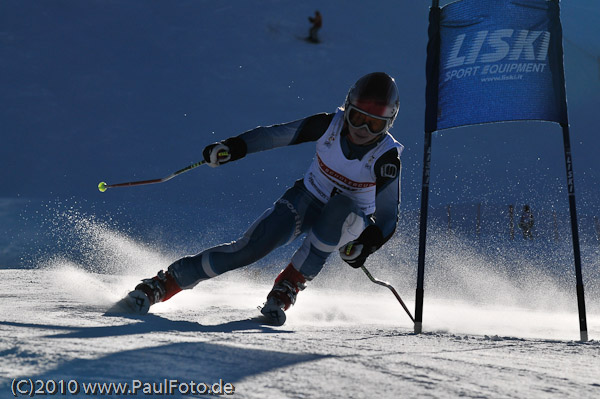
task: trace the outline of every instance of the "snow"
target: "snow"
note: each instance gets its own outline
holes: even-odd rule
[[[13,380],[150,383],[171,380],[234,384],[236,398],[371,397],[600,398],[600,248],[592,220],[599,213],[596,120],[600,91],[597,59],[600,13],[595,0],[562,1],[568,98],[581,237],[589,342],[580,342],[560,128],[546,123],[516,123],[472,127],[437,133],[434,137],[429,238],[427,251],[423,334],[415,335],[410,320],[390,291],[333,257],[319,276],[300,294],[283,327],[268,327],[253,321],[277,272],[286,265],[297,243],[278,250],[253,266],[202,283],[157,306],[145,317],[105,315],[105,310],[144,277],[149,277],[179,257],[236,237],[304,171],[315,150],[310,144],[261,153],[218,169],[200,168],[162,184],[97,192],[97,184],[161,177],[199,160],[203,146],[260,125],[287,121],[340,106],[348,86],[364,73],[383,69],[396,77],[401,91],[401,112],[392,132],[406,147],[403,154],[402,219],[396,236],[366,264],[374,277],[390,282],[413,312],[415,293],[423,130],[427,2],[337,0],[333,1],[231,1],[113,2],[108,0],[27,2],[8,0],[0,1],[0,75],[4,76],[0,96],[1,144],[0,213],[0,398],[12,397]],[[537,239],[532,242],[506,238],[506,204],[525,204],[539,212]],[[318,8],[325,17],[319,46],[296,39],[309,31],[306,18]],[[473,237],[476,203],[483,203],[481,237]],[[102,397],[200,397],[190,394],[156,395],[104,394]],[[446,205],[453,204],[453,231],[446,229]]]
[[[577,318],[573,298],[567,290],[535,280],[542,292],[534,292],[533,287],[521,287],[497,271],[487,270],[489,279],[475,290],[460,279],[483,277],[457,269],[444,272],[444,280],[453,280],[455,299],[434,278],[429,288],[436,294],[426,300],[424,334],[414,335],[410,320],[389,290],[371,283],[358,269],[349,271],[338,261],[298,297],[298,302],[288,313],[288,322],[282,327],[265,326],[253,321],[275,274],[252,268],[215,278],[154,307],[147,316],[105,315],[105,311],[143,276],[151,275],[164,261],[160,252],[89,220],[79,229],[90,247],[113,249],[112,257],[96,268],[56,257],[33,269],[8,268],[0,271],[4,286],[0,325],[0,390],[7,393],[15,380],[91,383],[157,383],[168,380],[234,384],[236,398],[305,397],[470,397],[593,398],[599,394],[600,344],[596,339],[586,342],[575,341]],[[394,272],[392,282],[411,310],[415,306],[401,276]],[[600,314],[596,303],[587,317],[592,339],[600,329]],[[393,272],[385,262],[373,262],[369,269],[378,278]],[[485,304],[480,289],[496,291]],[[199,397],[175,392],[170,397]],[[125,260],[142,258],[146,261],[126,264]],[[456,266],[457,259],[450,259],[446,266]],[[101,273],[98,269],[111,267],[111,273]],[[137,397],[133,395],[115,395],[107,397]]]
[[[574,324],[573,314],[531,311],[512,307],[478,308],[462,302],[431,302],[427,304],[427,333],[414,335],[409,320],[389,291],[331,291],[330,287],[304,291],[284,327],[276,328],[260,325],[248,319],[256,315],[255,304],[260,303],[269,285],[239,280],[216,279],[157,306],[152,314],[142,317],[103,317],[103,310],[136,280],[137,276],[115,276],[87,273],[72,265],[58,263],[49,269],[29,271],[15,269],[1,270],[2,279],[19,295],[1,302],[0,351],[3,358],[0,383],[5,393],[13,378],[89,382],[159,382],[166,378],[182,381],[227,382],[235,386],[235,397],[250,398],[283,397],[459,397],[594,398],[599,394],[600,346],[596,340],[581,344],[567,338],[571,333],[567,326]],[[600,329],[600,317],[591,317],[591,329]]]

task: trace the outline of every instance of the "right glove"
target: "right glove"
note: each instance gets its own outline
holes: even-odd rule
[[[243,158],[247,152],[247,146],[244,140],[238,137],[233,137],[221,142],[211,144],[205,147],[203,151],[203,157],[207,164],[212,167],[216,167],[229,162]]]
[[[230,161],[231,157],[230,148],[226,145],[222,143],[215,143],[207,146],[203,151],[203,155],[204,159],[209,166],[214,168]]]

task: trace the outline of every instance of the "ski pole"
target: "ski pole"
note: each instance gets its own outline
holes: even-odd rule
[[[396,298],[402,306],[412,321],[415,322],[415,320],[397,292],[389,283],[382,281],[379,280],[373,277],[371,273],[367,270],[365,266],[360,266],[363,271],[372,282],[386,287],[392,291]]]
[[[191,170],[206,163],[203,159],[202,161],[192,164],[171,174],[171,175],[161,178],[148,180],[128,182],[113,184],[108,184],[104,182],[100,182],[98,185],[99,192],[105,192],[109,188],[134,186],[161,183],[165,182],[181,174]],[[217,155],[224,156],[229,154],[226,152],[222,152]]]

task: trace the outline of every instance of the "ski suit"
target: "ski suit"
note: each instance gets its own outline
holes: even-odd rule
[[[324,113],[282,124],[255,128],[224,142],[244,149],[235,159],[239,159],[247,154],[284,146],[316,141],[316,156],[303,178],[299,180],[280,197],[271,208],[264,212],[238,240],[207,249],[196,255],[183,257],[169,266],[169,270],[181,289],[190,289],[199,282],[252,263],[262,258],[278,247],[291,242],[302,234],[306,234],[301,246],[292,257],[291,264],[308,280],[312,280],[321,270],[329,255],[344,245],[360,236],[368,225],[372,229],[379,229],[382,240],[378,247],[391,238],[397,226],[400,190],[401,154],[403,147],[387,131],[374,143],[364,146],[356,146],[348,140],[343,110],[339,109],[334,113]]]
[[[314,41],[312,42],[317,42],[319,41],[318,36],[318,32],[322,26],[322,17],[319,11],[316,11],[315,14],[314,18],[312,17],[308,17],[309,21],[312,25],[309,31],[309,40]]]

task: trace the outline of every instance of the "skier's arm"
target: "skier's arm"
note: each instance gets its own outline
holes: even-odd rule
[[[314,141],[318,140],[326,131],[334,115],[329,113],[320,113],[306,118],[290,122],[268,126],[260,126],[218,143],[211,144],[205,148],[203,152],[204,158],[210,166],[216,166],[242,158],[248,154],[279,147],[298,144],[305,142]],[[223,157],[216,155],[220,153],[226,153],[229,155]]]
[[[324,134],[332,120],[334,114],[326,113],[321,113],[291,122],[263,127],[258,127],[243,133],[237,137],[246,142],[247,148],[247,153],[253,153],[274,148],[303,143],[317,140]]]
[[[378,159],[375,165],[375,171],[377,176],[376,185],[376,210],[374,214],[375,225],[381,230],[383,238],[382,245],[390,239],[396,230],[399,216],[399,208],[401,188],[400,182],[401,170],[401,163],[397,149],[392,149]]]
[[[401,164],[398,151],[395,148],[386,153],[376,161],[375,166],[376,178],[376,210],[373,217],[375,223],[367,226],[360,236],[355,240],[347,244],[340,248],[340,257],[351,266],[357,268],[363,266],[368,256],[377,250],[386,242],[390,239],[395,231],[398,221],[398,210],[400,195],[400,180]]]

